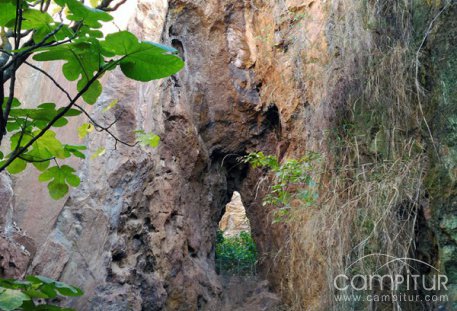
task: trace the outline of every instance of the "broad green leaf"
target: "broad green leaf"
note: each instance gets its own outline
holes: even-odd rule
[[[101,43],[103,48],[117,55],[127,55],[131,53],[135,52],[139,49],[140,43],[137,37],[131,33],[127,31],[121,31],[107,35],[105,41]]]
[[[49,298],[46,293],[47,292],[55,297],[56,291],[63,296],[70,296],[74,297],[83,295],[83,291],[78,288],[59,281],[47,277],[36,275],[38,276],[32,275],[25,277],[29,282],[34,284],[34,286],[38,288],[37,292],[42,289],[44,284],[46,285],[44,293],[47,296],[41,298]],[[40,292],[32,294],[36,297],[35,295]]]
[[[74,81],[78,79],[81,73],[81,67],[79,63],[77,62],[72,61],[72,62],[65,63],[62,67],[62,70],[65,77],[67,79],[70,81]]]
[[[66,284],[62,282],[55,282],[55,286],[60,294],[64,296],[68,296],[72,297],[81,296],[83,295],[83,291],[80,289],[76,287]]]
[[[16,15],[16,6],[12,1],[6,0],[0,0],[0,26],[3,27],[7,25],[10,22],[15,19]]]
[[[184,63],[178,56],[170,54],[166,51],[152,43],[148,42],[142,42],[136,51],[125,56],[120,63],[121,71],[128,77],[132,79],[145,82],[151,80],[163,78],[174,74],[181,70],[184,66]]]
[[[18,120],[25,120],[25,118],[33,121],[33,125],[41,129],[48,125],[64,108],[56,109],[56,105],[53,103],[45,103],[40,105],[36,108],[30,109],[15,108],[11,109],[10,116]],[[53,125],[53,127],[60,127],[65,126],[68,122],[67,117],[77,116],[82,113],[78,110],[74,109],[70,109],[65,115],[65,116],[58,119]]]
[[[93,81],[89,88],[84,92],[82,96],[85,102],[91,105],[95,103],[102,92],[102,87],[101,83],[97,80]],[[85,86],[89,83],[89,82],[84,76],[78,81],[77,86],[78,91],[82,91]]]
[[[60,6],[67,6],[70,14],[67,15],[67,18],[72,21],[82,21],[84,24],[94,28],[100,28],[103,26],[99,21],[106,22],[110,21],[114,18],[111,15],[103,11],[89,7],[84,5],[80,2],[76,0],[56,0],[55,2]]]
[[[29,300],[31,299],[21,291],[20,290],[16,290],[8,289],[0,287],[0,309],[5,311],[9,311],[14,310],[18,308],[22,305],[24,301]]]
[[[7,167],[7,171],[11,174],[17,174],[25,170],[27,166],[27,162],[19,158],[17,158]]]
[[[50,284],[46,284],[46,283],[41,286],[40,287],[40,291],[41,291],[45,294],[50,298],[54,298],[57,297],[57,292],[55,289],[55,288],[52,283]],[[63,197],[65,194],[61,196]],[[68,193],[68,188],[67,191]]]
[[[29,287],[29,288],[24,290],[23,292],[31,298],[42,298],[44,299],[49,298],[47,294],[44,293],[38,289],[32,288],[34,287]]]
[[[32,9],[28,9],[23,12],[23,16],[24,20],[23,19],[22,25],[23,29],[36,29],[43,26],[49,25],[49,24],[54,22],[53,18],[47,13]]]
[[[128,77],[140,81],[149,81],[155,79],[159,79],[176,73],[183,68],[184,63],[180,58],[176,56],[177,50],[158,44],[150,42],[139,42],[137,38],[131,33],[127,31],[123,31],[111,34],[106,37],[105,41],[101,42],[102,48],[117,55],[123,56],[120,60],[120,65],[122,72]]]
[[[32,146],[38,150],[38,154],[35,155],[43,159],[53,157],[59,158],[61,159],[66,158],[64,147],[62,143],[56,138],[56,133],[50,130],[48,130],[44,135],[37,140]],[[39,133],[39,131],[34,132],[35,135]]]
[[[63,198],[68,192],[69,190],[69,188],[66,183],[61,183],[54,181],[53,181],[48,184],[48,189],[51,197],[56,200]]]
[[[158,146],[160,141],[160,137],[158,135],[151,133],[146,133],[146,132],[142,130],[139,130],[135,131],[137,137],[137,141],[141,144],[139,145],[152,147],[154,148]]]
[[[56,281],[55,280],[44,276],[38,275],[31,275],[26,277],[27,280],[35,284],[41,284],[39,283],[48,284],[52,284]]]
[[[43,171],[48,167],[50,163],[49,159],[54,158],[60,158],[62,159],[71,156],[62,144],[56,137],[56,133],[50,130],[48,130],[44,135],[34,142],[27,152],[23,153],[22,158],[27,161],[31,162],[38,170]],[[11,139],[16,141],[20,133],[16,133],[18,134],[13,135]],[[35,136],[40,132],[35,130],[29,137]],[[12,145],[17,143],[13,141]]]
[[[50,181],[48,185],[48,189],[50,194],[53,199],[59,199],[63,197],[67,194],[69,189],[68,184],[76,188],[80,183],[80,178],[74,174],[75,170],[67,165],[62,166],[56,166],[49,168],[39,176],[39,181],[43,182]]]
[[[17,98],[13,98],[13,100],[11,106],[12,108],[19,107],[21,104]],[[9,98],[10,97],[5,97],[4,102],[8,102]]]
[[[62,67],[63,74],[68,80],[73,81],[79,79],[77,86],[78,91],[82,91],[84,88],[94,76],[95,72],[99,71],[103,64],[103,59],[100,55],[100,46],[96,40],[88,40],[83,42],[78,42],[62,45],[57,47],[45,48],[41,49],[35,54],[33,58],[38,61],[44,61],[63,60],[67,62]],[[90,86],[83,94],[83,99],[89,104],[93,104],[96,102],[102,91],[102,86],[99,81],[95,81]]]
[[[28,9],[23,12],[23,16],[24,20],[22,26],[24,30],[29,30],[33,29],[34,30],[33,34],[33,38],[35,42],[39,42],[43,40],[46,36],[55,30],[57,26],[54,24],[54,20],[52,18],[48,13],[39,11],[39,10]],[[48,40],[58,40],[57,34]]]
[[[67,157],[71,156],[71,154],[79,158],[84,159],[86,158],[85,154],[80,151],[82,150],[86,150],[87,148],[86,146],[70,145],[65,145],[64,148],[67,153],[68,151]]]
[[[106,149],[103,147],[99,147],[91,156],[91,158],[92,160],[98,157],[103,155],[104,153],[105,155]]]
[[[32,162],[32,163],[37,170],[42,171],[43,171],[48,168],[50,164],[50,160],[46,161],[40,162]]]
[[[93,77],[95,72],[99,71],[103,64],[103,57],[101,57],[100,44],[95,40],[85,40],[87,41],[67,44],[56,47],[46,48],[41,49],[35,54],[33,58],[38,61],[46,61],[61,60],[66,61],[62,68],[64,74],[67,79],[71,81],[79,79],[77,86],[78,91],[82,91],[84,88]],[[88,103],[91,104],[95,103],[102,91],[102,87],[99,81],[95,81],[83,95],[83,99]]]
[[[81,139],[83,139],[90,133],[94,130],[94,126],[90,123],[85,123],[78,127],[78,137]]]

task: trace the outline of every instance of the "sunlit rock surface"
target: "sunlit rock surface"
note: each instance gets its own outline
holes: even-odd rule
[[[114,129],[119,137],[131,143],[135,139],[133,131],[140,128],[157,133],[162,138],[158,149],[128,148],[103,135],[91,135],[84,142],[91,153],[103,146],[107,151],[103,157],[71,163],[78,168],[83,183],[64,200],[52,201],[47,194],[46,185],[38,184],[36,172],[28,172],[13,178],[13,183],[0,175],[1,220],[0,227],[7,237],[0,237],[0,249],[7,249],[0,259],[0,270],[3,276],[19,277],[26,273],[41,274],[79,286],[85,291],[85,296],[68,304],[78,310],[218,310],[226,306],[227,294],[213,264],[216,233],[224,208],[236,190],[240,193],[259,253],[259,275],[269,279],[270,283],[258,283],[261,295],[244,297],[245,310],[254,310],[263,304],[268,308],[278,304],[278,298],[270,290],[277,290],[285,277],[275,265],[274,257],[287,240],[286,224],[271,225],[271,210],[262,205],[262,198],[269,186],[263,171],[250,169],[238,161],[239,157],[258,150],[284,159],[303,154],[305,149],[327,154],[325,138],[342,116],[338,113],[345,107],[344,89],[352,83],[350,76],[338,76],[343,70],[338,62],[339,49],[332,33],[338,16],[330,16],[327,1],[197,0],[129,0],[115,15],[121,18],[119,26],[134,32],[141,38],[174,46],[186,62],[185,69],[172,77],[149,83],[140,83],[128,80],[118,71],[105,76],[103,95],[91,111],[99,122],[106,125],[118,118]],[[455,182],[455,165],[453,136],[444,130],[450,169],[439,174],[450,178],[445,187],[436,187],[434,194],[433,215],[441,247],[442,265],[448,270],[454,289],[457,283],[456,269]],[[53,101],[64,104],[63,96],[56,94],[42,75],[25,73],[29,77],[20,86],[19,97],[31,101]],[[434,73],[446,75],[450,83],[456,83],[448,71],[449,62],[435,55],[437,61]],[[81,120],[59,134],[69,142],[77,142],[76,126]],[[455,54],[455,42],[445,36],[437,42]],[[58,63],[44,68],[56,76],[60,76]],[[120,103],[107,113],[102,110],[115,98]],[[456,21],[450,13],[444,20],[443,29]],[[441,90],[437,90],[437,105],[446,105]],[[230,217],[225,226],[231,228]],[[437,175],[431,175],[432,185]]]

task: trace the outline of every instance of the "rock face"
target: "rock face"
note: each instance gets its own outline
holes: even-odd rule
[[[13,192],[11,179],[5,174],[0,174],[0,202],[2,202],[0,208],[0,212],[2,216],[0,219],[0,225],[1,233],[5,233],[10,229],[12,225],[13,203]]]
[[[177,47],[186,61],[186,68],[173,78],[149,84],[141,84],[126,80],[117,72],[105,80],[105,91],[94,111],[98,118],[108,122],[115,117],[120,117],[115,129],[124,141],[134,140],[132,130],[139,127],[154,131],[161,136],[161,146],[156,150],[129,149],[120,146],[114,151],[114,143],[105,137],[95,137],[88,140],[89,149],[94,150],[101,145],[107,146],[108,151],[105,157],[83,163],[81,169],[83,185],[71,194],[64,206],[51,232],[33,260],[28,271],[35,274],[42,274],[80,286],[85,290],[85,297],[70,304],[80,310],[180,310],[213,309],[218,305],[222,288],[214,268],[214,246],[216,231],[223,209],[247,172],[245,167],[235,160],[260,141],[275,140],[279,116],[270,110],[263,111],[252,72],[241,63],[251,58],[236,49],[239,44],[244,43],[244,19],[237,7],[233,7],[233,31],[228,42],[223,25],[227,9],[215,3],[201,5],[207,12],[188,10],[193,4],[171,2],[167,11],[166,1],[139,1],[129,27],[142,38],[158,41],[161,34],[164,42]],[[120,100],[112,115],[102,116],[101,109],[115,97]],[[156,25],[146,24],[146,20],[156,20]],[[208,46],[203,46],[202,42],[214,42]],[[235,83],[226,85],[235,78]],[[226,118],[229,111],[232,117]]]
[[[163,42],[175,47],[186,62],[185,68],[175,76],[151,83],[142,84],[125,79],[118,71],[105,78],[103,95],[92,110],[97,119],[108,124],[117,118],[115,130],[124,141],[134,141],[134,129],[140,128],[157,133],[161,138],[160,146],[154,150],[117,146],[109,137],[93,135],[86,142],[91,152],[103,145],[107,150],[105,156],[79,164],[82,185],[65,200],[48,204],[42,200],[34,200],[27,187],[31,182],[26,175],[15,179],[16,207],[13,215],[10,182],[0,175],[1,213],[0,228],[9,228],[14,220],[32,237],[25,242],[14,242],[12,235],[0,239],[0,255],[0,274],[17,277],[26,273],[41,274],[79,286],[85,291],[85,296],[68,303],[78,310],[220,310],[224,301],[223,285],[215,271],[214,250],[217,229],[225,207],[235,191],[240,193],[262,261],[259,263],[261,276],[267,276],[276,292],[286,287],[285,299],[292,301],[294,287],[315,283],[320,287],[313,299],[317,302],[331,290],[310,274],[296,276],[289,274],[275,260],[278,252],[289,240],[287,223],[271,225],[271,208],[261,206],[261,202],[271,180],[265,171],[252,169],[238,161],[239,157],[258,150],[277,156],[280,160],[303,155],[308,149],[325,155],[330,167],[347,146],[336,149],[339,136],[328,142],[336,128],[351,131],[352,95],[347,89],[361,89],[356,70],[370,71],[363,65],[371,52],[382,53],[376,46],[392,46],[388,40],[399,41],[395,28],[372,25],[373,16],[363,19],[351,10],[359,1],[342,0],[333,2],[305,0],[266,1],[262,0],[139,0],[130,2],[121,13],[129,29],[144,39]],[[438,241],[439,255],[428,260],[443,265],[453,287],[457,284],[456,251],[455,146],[453,132],[445,127],[437,136],[440,142],[439,151],[446,155],[447,167],[437,166],[427,171],[430,188],[421,199],[431,204],[420,204],[428,216],[415,232],[434,231]],[[455,34],[448,36],[444,30],[455,24],[455,7],[445,13],[437,29],[431,32],[423,63],[436,59],[425,82],[436,100],[427,113],[434,115],[436,107],[453,106],[447,99],[455,100],[454,58],[440,58],[441,51],[446,48],[446,55],[456,55]],[[257,310],[258,306],[273,307],[279,301],[261,282],[258,296],[247,296],[239,310]],[[374,141],[371,155],[375,160],[383,157],[378,145],[381,129],[367,122],[367,130],[360,135]],[[426,27],[440,8],[423,4],[416,20]],[[409,150],[422,148],[423,136],[412,126],[403,131],[417,134],[419,142]],[[309,306],[300,301],[302,309],[329,310],[324,302]],[[396,13],[382,7],[383,22],[395,20]],[[361,45],[349,45],[337,32],[343,30]],[[317,268],[325,271],[329,263],[317,256],[312,258]],[[115,98],[120,102],[111,112],[104,113],[103,108]],[[322,194],[330,193],[330,173],[324,179]],[[313,248],[328,250],[335,246],[314,243]],[[430,117],[433,130],[445,123]],[[424,154],[434,154],[430,143]],[[367,154],[361,154],[357,160],[369,158]],[[38,219],[42,207],[46,216]],[[433,186],[437,180],[444,184],[439,187]],[[357,218],[357,213],[342,216]],[[5,269],[12,261],[14,269]],[[27,252],[22,254],[21,244]]]
[[[250,229],[249,219],[247,218],[245,209],[241,200],[241,197],[239,193],[235,191],[230,202],[226,205],[224,214],[221,219],[219,223],[219,229],[223,232],[224,236],[229,236],[231,237],[239,235],[242,232],[250,232],[251,228]]]

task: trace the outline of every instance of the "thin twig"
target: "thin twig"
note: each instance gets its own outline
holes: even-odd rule
[[[81,112],[85,114],[93,125],[94,125],[99,132],[105,131],[113,138],[118,142],[129,147],[133,147],[137,145],[137,143],[133,144],[128,143],[122,140],[110,131],[110,128],[117,122],[119,118],[116,118],[114,122],[113,122],[107,126],[103,126],[98,123],[83,107],[75,103],[74,106],[78,108]],[[50,79],[54,84],[54,85],[62,91],[70,101],[72,100],[70,95],[52,76],[45,71],[27,61],[23,62],[34,69],[38,71]]]
[[[20,155],[27,151],[27,149],[48,131],[54,124],[56,122],[61,118],[75,105],[76,101],[82,97],[82,96],[99,77],[105,72],[106,68],[101,71],[97,72],[94,76],[81,90],[60,113],[57,114],[43,129],[26,144],[22,147],[14,154],[9,157],[6,161],[0,168],[0,172],[2,171],[10,164]]]

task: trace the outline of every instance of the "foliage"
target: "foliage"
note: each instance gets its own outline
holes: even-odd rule
[[[72,297],[82,296],[83,292],[79,288],[42,276],[27,276],[25,280],[5,279],[0,279],[0,310],[4,311],[19,310],[29,311],[38,310],[54,310],[71,311],[72,309],[61,307],[49,304],[38,304],[36,300],[48,300],[53,299],[59,296]]]
[[[73,157],[85,158],[86,147],[66,144],[59,140],[58,129],[68,124],[70,118],[83,114],[90,120],[79,127],[78,134],[81,140],[94,130],[108,133],[118,143],[130,146],[138,145],[156,147],[160,141],[157,135],[138,130],[136,143],[122,141],[110,130],[115,122],[107,126],[101,125],[85,110],[82,100],[88,105],[94,104],[102,93],[102,86],[99,80],[105,73],[119,67],[123,74],[129,78],[139,81],[148,81],[169,76],[179,71],[183,66],[183,61],[178,57],[176,49],[147,41],[141,41],[133,34],[127,31],[120,31],[106,35],[101,30],[103,24],[114,19],[108,12],[117,9],[123,2],[110,6],[113,0],[91,2],[94,7],[90,7],[77,0],[16,0],[0,0],[0,33],[1,37],[0,52],[0,124],[0,172],[6,169],[13,175],[24,171],[30,163],[42,173],[39,180],[48,183],[49,193],[53,199],[63,198],[70,188],[78,186],[81,180],[74,174],[74,169],[66,165],[60,165],[58,161]],[[22,102],[15,97],[17,72],[22,66],[28,66],[46,76],[52,82],[55,89],[65,94],[67,103],[37,103],[30,101]],[[77,95],[71,96],[69,91],[62,87],[55,78],[35,64],[28,61],[31,56],[35,62],[61,61],[63,76],[70,81],[75,81]],[[116,98],[102,111],[106,112],[117,104]],[[100,147],[92,158],[99,156],[105,152],[105,148]],[[9,149],[2,142],[6,136],[10,139]]]
[[[318,159],[320,155],[311,152],[298,159],[288,159],[281,164],[275,156],[270,155],[266,156],[260,151],[255,153],[251,153],[244,157],[243,162],[251,164],[253,168],[269,168],[274,174],[273,184],[271,185],[269,193],[264,198],[263,205],[271,205],[279,207],[275,214],[274,222],[282,221],[289,213],[293,201],[298,200],[301,206],[311,206],[317,199],[316,184],[311,175],[315,168],[312,163]]]
[[[255,244],[250,233],[242,231],[238,236],[230,237],[224,237],[222,231],[218,230],[217,232],[216,251],[216,261],[218,273],[234,274],[241,275],[249,275],[254,273],[257,260],[257,253]]]

